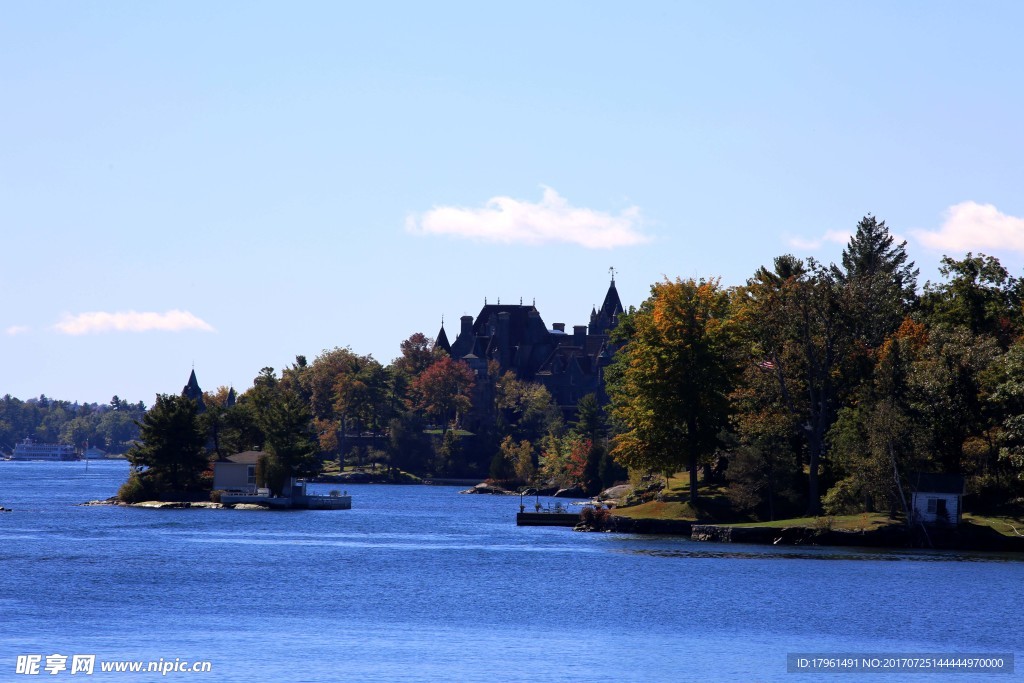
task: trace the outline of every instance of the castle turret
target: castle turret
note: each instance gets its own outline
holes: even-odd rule
[[[592,315],[590,327],[590,333],[598,335],[608,334],[617,324],[619,315],[624,311],[615,285],[615,281],[613,276],[600,311],[597,312],[596,316]]]
[[[200,413],[205,412],[206,407],[203,398],[203,393],[198,383],[194,369],[191,372],[188,382],[182,390],[182,396],[190,399],[196,402]]]
[[[443,318],[441,327],[435,341],[434,348],[440,348],[446,353],[450,355],[451,347],[444,328]]]

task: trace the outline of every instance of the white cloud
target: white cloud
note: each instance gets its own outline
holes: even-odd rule
[[[6,328],[5,333],[9,336],[14,336],[27,333],[31,330],[28,326],[20,325],[14,325]]]
[[[610,213],[572,206],[552,188],[544,187],[542,199],[537,204],[502,196],[490,198],[483,208],[467,208],[446,206],[436,207],[418,216],[411,214],[406,218],[406,229],[410,232],[428,235],[444,235],[507,244],[539,245],[553,243],[570,243],[593,249],[606,249],[648,243],[651,238],[640,232],[641,219],[640,208],[632,206],[615,215]]]
[[[807,239],[796,236],[788,237],[787,241],[791,247],[806,250],[815,250],[819,249],[827,242],[837,243],[845,246],[850,240],[851,234],[847,232],[834,230],[828,230],[821,236],[817,238]]]
[[[911,230],[913,236],[926,246],[938,250],[957,252],[973,251],[982,249],[993,250],[1011,250],[1024,252],[1024,219],[1001,213],[993,204],[979,204],[973,201],[966,201],[949,207],[945,212],[945,222],[937,231],[919,230]]]
[[[112,332],[183,331],[187,330],[214,331],[213,327],[190,312],[177,310],[172,310],[164,313],[127,311],[123,312],[90,312],[73,315],[66,315],[63,320],[55,325],[55,329],[62,333],[76,336],[93,333]]]

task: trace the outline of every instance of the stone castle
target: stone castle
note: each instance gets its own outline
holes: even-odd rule
[[[535,305],[485,304],[475,319],[468,315],[462,317],[460,331],[454,342],[450,343],[443,322],[434,344],[454,359],[465,362],[476,373],[478,390],[477,401],[485,401],[490,397],[479,394],[488,384],[488,363],[495,360],[501,374],[511,369],[519,379],[539,383],[547,389],[559,407],[567,414],[574,413],[579,399],[593,393],[601,404],[608,402],[604,387],[604,372],[618,347],[610,338],[623,310],[613,276],[600,309],[591,309],[589,325],[575,325],[570,334],[563,323],[555,323],[548,329]],[[206,410],[202,392],[193,369],[181,394],[196,401],[200,414]],[[227,407],[234,405],[236,396],[233,388],[229,391]]]
[[[468,315],[462,317],[460,330],[454,342],[450,343],[443,324],[434,343],[454,359],[464,361],[477,374],[479,386],[485,384],[489,361],[496,361],[501,371],[513,370],[519,379],[536,382],[544,385],[565,413],[572,413],[581,397],[593,393],[602,404],[607,400],[604,390],[604,372],[617,348],[610,339],[610,333],[616,327],[623,308],[615,285],[614,274],[600,309],[592,309],[589,325],[574,325],[571,333],[566,331],[564,323],[555,323],[548,329],[534,305],[485,304],[475,319]]]

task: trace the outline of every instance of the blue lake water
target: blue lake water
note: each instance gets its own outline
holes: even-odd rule
[[[516,528],[517,498],[459,495],[450,487],[349,486],[354,508],[344,511],[155,510],[75,505],[114,494],[128,471],[124,462],[0,463],[0,504],[15,511],[0,514],[0,681],[40,678],[15,674],[18,654],[96,654],[98,660],[210,660],[212,673],[94,673],[91,677],[41,674],[46,680],[375,681],[511,681],[601,679],[618,681],[855,680],[859,674],[787,674],[787,653],[1016,653],[1017,674],[906,674],[902,680],[1011,680],[1023,671],[1024,562],[1017,556],[995,554],[718,545],[664,537],[575,533],[565,528]],[[886,674],[870,680],[901,680]]]

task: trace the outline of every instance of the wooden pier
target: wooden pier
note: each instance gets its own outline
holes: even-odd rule
[[[516,514],[516,522],[517,526],[543,526],[574,527],[581,522],[580,513],[534,512],[521,512]]]

